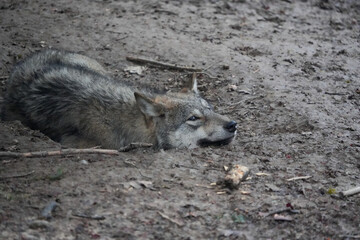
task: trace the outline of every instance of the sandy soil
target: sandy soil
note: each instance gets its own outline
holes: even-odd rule
[[[113,0],[95,1],[43,0],[29,1],[1,0],[0,5],[0,55],[1,97],[12,64],[33,52],[45,47],[61,48],[83,53],[98,60],[118,79],[137,85],[148,85],[162,89],[178,89],[187,73],[148,67],[142,75],[125,73],[124,68],[135,65],[124,58],[129,55],[148,58],[175,64],[204,68],[207,74],[201,77],[199,85],[202,94],[215,106],[217,111],[237,120],[240,124],[238,136],[233,145],[219,148],[159,151],[140,149],[115,156],[99,155],[75,155],[35,158],[0,158],[0,239],[274,239],[349,239],[360,238],[360,194],[340,199],[337,193],[360,185],[360,56],[359,51],[360,2],[355,0],[249,1],[244,0],[160,1],[119,1]],[[38,131],[29,129],[16,122],[0,122],[0,151],[22,152],[61,149],[60,145],[52,141]],[[226,174],[223,166],[244,165],[252,169],[249,178],[235,191],[211,184],[222,180]],[[42,219],[42,210],[54,200],[58,205],[50,218]],[[292,181],[287,179],[300,176],[311,176],[307,179]],[[286,209],[275,215],[274,211]]]

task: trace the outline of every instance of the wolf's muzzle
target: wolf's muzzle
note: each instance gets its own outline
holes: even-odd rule
[[[237,129],[237,123],[235,121],[231,121],[227,123],[224,125],[224,128],[228,131],[232,133],[236,131]]]

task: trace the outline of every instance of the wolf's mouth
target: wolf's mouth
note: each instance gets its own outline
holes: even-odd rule
[[[234,136],[224,139],[216,141],[212,141],[207,139],[200,139],[198,142],[198,146],[202,147],[213,146],[221,146],[229,144],[233,139],[235,137]]]

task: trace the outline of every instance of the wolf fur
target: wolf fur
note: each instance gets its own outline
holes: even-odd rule
[[[196,78],[191,79],[185,88],[177,93],[155,94],[128,86],[109,77],[103,67],[94,60],[82,55],[65,51],[48,49],[34,54],[16,65],[9,77],[2,115],[3,120],[19,120],[33,129],[38,129],[56,141],[74,147],[82,147],[101,146],[105,148],[119,148],[135,142],[143,142],[150,143],[159,148],[193,148],[201,146],[227,144],[231,142],[236,133],[236,122],[214,112],[208,102],[201,98],[198,92]]]

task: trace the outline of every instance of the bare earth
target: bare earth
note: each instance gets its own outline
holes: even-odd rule
[[[126,56],[142,57],[168,63],[203,68],[207,74],[200,75],[199,88],[203,96],[213,104],[217,112],[225,114],[239,122],[238,136],[230,146],[189,150],[156,151],[149,149],[138,149],[115,156],[96,154],[13,159],[8,157],[0,158],[0,239],[272,239],[360,239],[360,194],[340,199],[337,193],[360,185],[360,50],[359,46],[360,18],[360,2],[356,0],[314,0],[252,1],[248,0],[128,1],[105,0],[101,1],[39,0],[33,1],[1,0],[0,5],[0,97],[4,94],[6,81],[13,64],[31,53],[44,47],[60,48],[82,53],[96,59],[105,66],[115,78],[136,85],[147,85],[161,89],[177,90],[190,73],[149,67],[140,75],[127,73],[124,68],[137,65],[126,60]],[[18,122],[0,122],[0,151],[20,152],[57,150],[62,147],[37,131],[25,127]],[[213,183],[223,180],[226,174],[224,166],[232,167],[235,163],[251,168],[250,178],[233,191]],[[54,200],[59,206],[51,212],[52,217],[42,219],[42,210]],[[287,180],[298,176],[311,176],[307,179]]]

